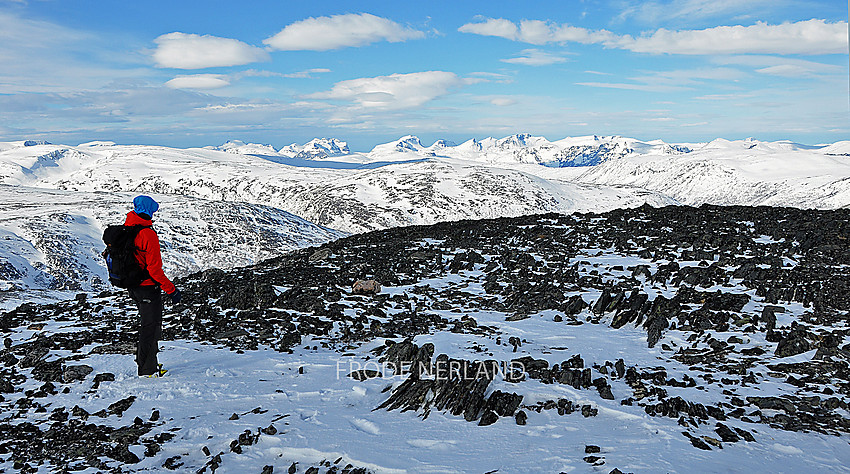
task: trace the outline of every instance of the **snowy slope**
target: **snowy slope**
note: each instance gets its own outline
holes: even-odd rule
[[[0,153],[0,183],[85,191],[122,191],[188,195],[208,199],[269,205],[293,213],[318,224],[350,232],[466,218],[521,215],[538,212],[603,210],[639,205],[646,202],[656,205],[674,203],[672,199],[639,189],[591,185],[578,185],[512,166],[503,166],[436,156],[420,148],[416,137],[407,137],[400,149],[397,143],[368,154],[353,154],[318,160],[277,155],[239,154],[207,149],[179,149],[145,146],[100,146],[73,147],[54,145],[12,148]]]
[[[786,141],[762,142],[752,139],[732,141],[720,139],[707,143],[668,144],[658,140],[647,142],[621,137],[571,137],[553,142],[523,133],[499,139],[470,140],[457,146],[441,140],[427,147],[414,135],[374,147],[369,153],[351,153],[343,141],[322,138],[276,151],[268,146],[230,142],[218,150],[116,145],[105,141],[73,147],[64,145],[7,143],[0,147],[0,183],[85,191],[139,191],[186,195],[209,199],[269,205],[300,216],[317,224],[352,232],[457,219],[520,215],[538,212],[599,211],[648,203],[775,205],[814,208],[839,208],[850,204],[850,166],[842,142],[829,146],[805,146]]]
[[[34,301],[42,297],[67,297],[68,292],[101,291],[110,288],[100,254],[104,246],[100,237],[106,225],[123,223],[125,214],[130,210],[133,193],[74,192],[4,185],[0,185],[0,273],[0,307],[15,305],[26,294],[26,301]],[[321,227],[277,209],[251,204],[216,202],[183,196],[155,195],[162,208],[155,216],[155,227],[160,235],[166,274],[173,278],[208,268],[231,268],[252,264],[297,248],[319,244],[339,237],[345,234]]]
[[[686,204],[697,205],[704,203],[724,205],[759,205],[830,209],[850,206],[850,158],[834,153],[840,146],[822,148],[797,145],[789,142],[760,142],[755,140],[731,141],[718,139],[694,149],[691,153],[672,156],[644,155],[628,157],[589,168],[574,179],[579,182],[606,185],[634,186],[662,193]]]

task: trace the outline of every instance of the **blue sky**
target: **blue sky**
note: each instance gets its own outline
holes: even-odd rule
[[[72,144],[93,140],[186,147],[218,144],[230,138],[281,146],[318,137],[340,137],[358,151],[413,133],[427,144],[441,138],[457,141],[526,132],[555,140],[570,136],[597,134],[681,142],[752,137],[815,144],[850,139],[850,99],[848,95],[847,5],[837,0],[756,0],[448,1],[414,2],[384,1],[236,2],[214,1],[76,1],[0,0],[0,140],[40,139]]]

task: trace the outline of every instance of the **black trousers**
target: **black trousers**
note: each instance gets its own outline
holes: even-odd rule
[[[138,308],[140,317],[139,338],[138,336],[136,359],[139,375],[150,375],[157,372],[158,366],[157,354],[158,350],[158,343],[162,333],[162,322],[163,306],[160,288],[156,286],[141,286],[129,289],[130,296],[135,302]]]

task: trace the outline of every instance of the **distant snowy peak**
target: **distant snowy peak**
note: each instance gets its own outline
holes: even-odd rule
[[[500,164],[519,163],[537,164],[552,167],[594,166],[609,161],[636,154],[679,154],[688,153],[692,150],[685,146],[667,144],[662,141],[644,142],[633,139],[615,136],[609,137],[598,136],[570,137],[558,141],[552,142],[543,137],[533,136],[529,134],[517,134],[499,139],[490,137],[480,140],[474,139],[442,152],[446,156]]]
[[[423,145],[418,137],[411,135],[407,135],[393,142],[388,143],[375,146],[370,153],[372,155],[382,155],[394,153],[411,153],[409,152],[419,153],[425,151],[426,147]]]
[[[344,141],[333,138],[315,138],[304,145],[292,144],[283,147],[278,150],[269,144],[260,144],[248,143],[238,140],[230,140],[219,146],[205,147],[207,149],[245,155],[282,156],[291,158],[310,159],[321,159],[331,157],[344,156],[350,154],[348,144]]]
[[[306,159],[319,159],[331,157],[345,156],[351,153],[347,143],[343,141],[333,138],[317,138],[310,141],[298,150],[297,146],[289,145],[287,152],[295,151],[294,157]]]
[[[238,140],[229,140],[222,145],[211,147],[205,147],[209,149],[237,154],[277,154],[277,150],[272,145],[266,144],[260,144],[248,143]]]

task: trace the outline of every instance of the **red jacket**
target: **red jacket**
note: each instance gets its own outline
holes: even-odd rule
[[[167,294],[171,294],[175,292],[176,288],[172,282],[166,277],[163,271],[160,245],[156,232],[151,228],[146,228],[141,230],[137,235],[134,242],[137,249],[136,254],[136,258],[140,265],[147,270],[151,277],[141,283],[141,286],[150,286],[159,285]],[[135,225],[152,226],[152,220],[144,219],[133,211],[130,211],[127,215],[124,225],[131,226]]]

